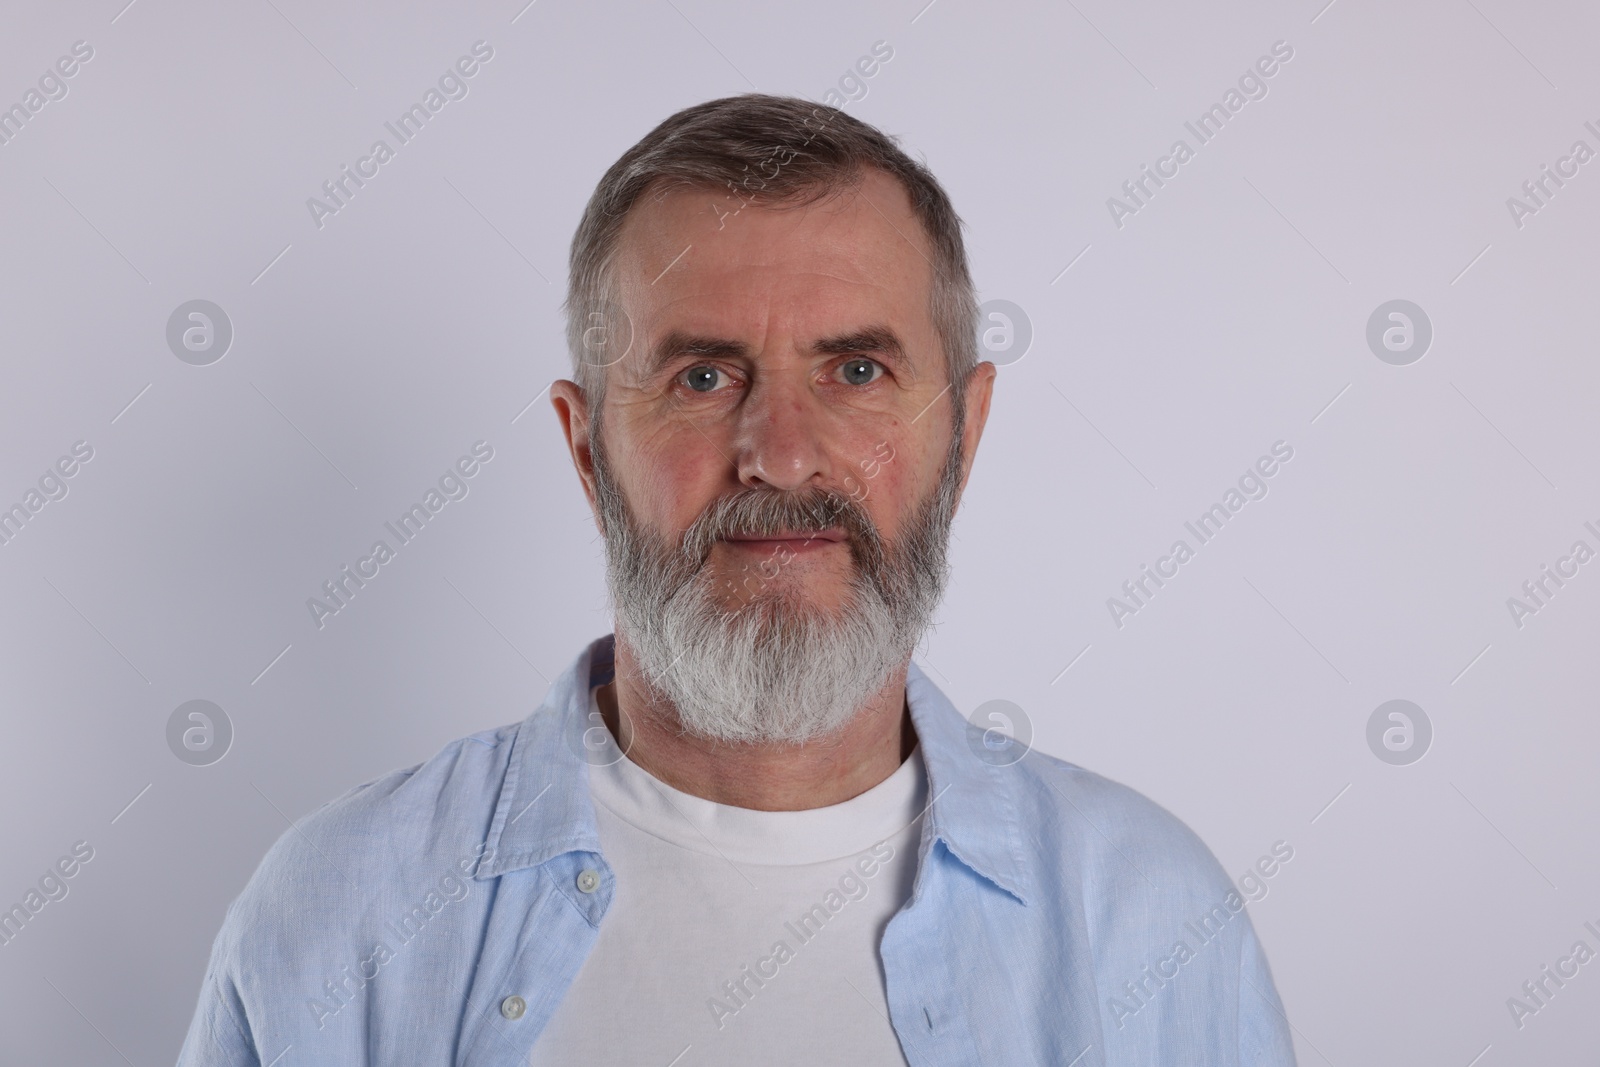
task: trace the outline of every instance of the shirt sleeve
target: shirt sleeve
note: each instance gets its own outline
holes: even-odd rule
[[[177,1067],[260,1067],[260,1060],[252,1038],[237,989],[230,980],[217,974],[214,962],[207,972],[198,1003],[177,1062]]]
[[[1246,924],[1241,942],[1238,1033],[1240,1045],[1238,1059],[1239,1067],[1297,1067],[1289,1023],[1272,979],[1269,966],[1252,924]]]

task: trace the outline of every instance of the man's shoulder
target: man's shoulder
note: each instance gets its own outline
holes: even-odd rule
[[[503,782],[510,745],[521,724],[515,722],[454,739],[424,762],[396,769],[357,785],[308,813],[281,837],[274,849],[308,838],[329,841],[356,856],[397,847],[422,846],[460,819],[481,816],[486,826]]]
[[[1288,1028],[1248,912],[1248,901],[1198,834],[1175,814],[1134,788],[1060,759],[1031,751],[1012,769],[1019,773],[1012,793],[1032,873],[1034,927],[1041,942],[1060,948],[1038,954],[1048,965],[1043,984],[1051,991],[1104,1005],[1099,1030],[1107,1063],[1169,1062],[1177,1048],[1190,1051],[1184,1062],[1295,1064]]]
[[[426,761],[389,772],[354,786],[293,822],[270,847],[229,911],[228,926],[234,934],[269,934],[275,928],[313,918],[335,927],[394,897],[401,897],[452,869],[463,878],[473,868],[458,861],[480,858],[506,773],[508,756],[520,723],[487,729],[449,742]]]
[[[1136,789],[1062,759],[1033,750],[1013,769],[1020,773],[1019,803],[1032,808],[1018,813],[1045,836],[1045,852],[1068,864],[1078,864],[1088,857],[1101,875],[1111,881],[1203,900],[1218,899],[1233,889],[1232,881],[1199,835],[1174,813]]]

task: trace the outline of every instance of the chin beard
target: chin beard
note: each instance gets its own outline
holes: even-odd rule
[[[820,488],[796,491],[747,490],[716,500],[696,519],[676,545],[636,522],[607,465],[597,417],[591,432],[591,451],[606,548],[608,581],[619,641],[632,653],[643,675],[649,699],[671,705],[686,733],[718,742],[799,744],[823,738],[845,727],[908,660],[931,621],[948,580],[947,546],[960,480],[961,427],[958,421],[939,483],[916,510],[900,539],[884,543],[866,511],[852,498]],[[721,605],[707,561],[713,544],[729,534],[805,533],[843,528],[852,560],[848,593],[836,612],[817,607],[768,561],[755,594],[730,609]]]

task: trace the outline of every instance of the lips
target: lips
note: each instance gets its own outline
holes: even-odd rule
[[[793,532],[786,531],[771,535],[757,535],[731,534],[721,539],[728,541],[745,543],[778,542],[843,542],[846,538],[844,531],[836,529],[821,531]]]

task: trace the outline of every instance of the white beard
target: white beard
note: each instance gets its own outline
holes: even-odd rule
[[[726,742],[803,742],[830,735],[847,724],[887,683],[890,673],[909,657],[916,635],[907,643],[881,597],[854,588],[848,606],[836,617],[767,592],[737,610],[729,612],[710,602],[705,582],[692,582],[669,599],[659,611],[635,613],[618,608],[618,624],[648,681],[676,707],[682,727],[691,734]]]
[[[608,469],[597,425],[590,437],[606,542],[608,580],[619,640],[633,654],[654,697],[671,703],[685,732],[710,740],[739,743],[803,743],[826,737],[847,725],[910,657],[936,610],[948,575],[946,553],[960,471],[960,429],[957,424],[940,482],[893,545],[882,542],[865,510],[849,498],[830,492],[747,490],[712,503],[674,547],[635,522]],[[853,562],[849,594],[836,614],[805,603],[805,595],[788,587],[794,576],[778,573],[735,610],[720,607],[705,563],[712,543],[726,534],[821,530],[832,526],[844,528]]]

